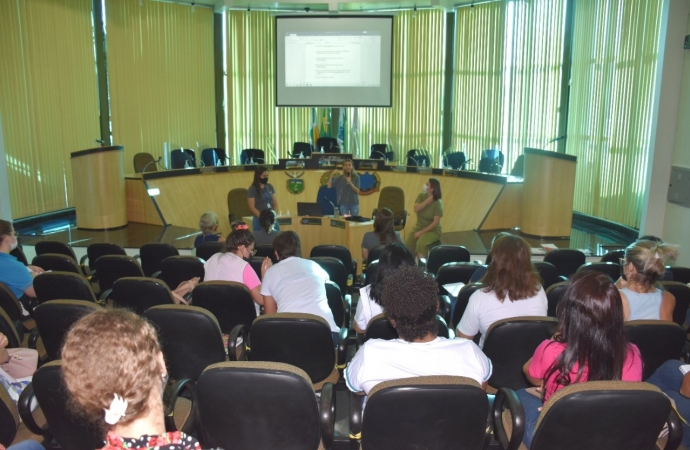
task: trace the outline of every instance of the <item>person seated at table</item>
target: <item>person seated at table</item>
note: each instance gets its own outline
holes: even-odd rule
[[[37,305],[36,294],[33,287],[33,278],[45,271],[41,268],[33,265],[25,266],[9,253],[18,246],[18,242],[17,235],[11,222],[0,219],[0,282],[6,285],[9,289],[19,301],[22,306],[24,315],[27,316],[33,311],[33,307]]]
[[[102,433],[105,439],[103,450],[134,449],[199,450],[201,445],[195,438],[178,431],[166,432],[164,416],[163,392],[168,381],[168,373],[154,327],[145,320],[132,312],[122,309],[104,309],[88,314],[76,322],[66,335],[61,353],[62,359],[62,379],[71,399],[69,406],[76,414]]]
[[[202,233],[195,238],[194,245],[195,249],[202,244],[208,242],[223,242],[224,240],[218,232],[217,234],[218,226],[218,216],[213,212],[208,211],[202,214],[199,220],[199,227]]]
[[[496,321],[517,316],[546,316],[548,307],[547,299],[538,273],[531,263],[531,248],[523,238],[510,234],[497,238],[490,253],[491,260],[486,273],[481,280],[483,287],[472,294],[467,307],[457,328],[458,336],[472,340],[478,332],[482,335],[479,346],[483,347],[484,338],[489,327]]]
[[[330,327],[335,344],[339,337],[339,328],[334,321],[333,314],[329,306],[326,293],[325,282],[329,280],[329,275],[320,265],[313,261],[301,257],[301,242],[299,236],[293,230],[280,233],[275,239],[273,246],[278,263],[268,268],[265,272],[261,286],[261,293],[263,297],[265,314],[278,312],[305,313],[313,314],[321,317],[327,321]]]
[[[356,309],[354,320],[354,329],[359,333],[364,333],[369,322],[374,316],[384,312],[381,299],[385,284],[387,278],[402,266],[412,266],[416,264],[415,257],[404,244],[398,242],[387,245],[383,250],[380,256],[376,273],[370,284],[360,289],[360,297]]]
[[[394,218],[392,211],[385,207],[378,210],[374,220],[374,231],[365,233],[361,244],[363,260],[367,261],[369,252],[374,248],[378,246],[385,245],[395,242],[402,242],[399,232],[395,231]]]
[[[345,370],[345,378],[347,387],[356,394],[367,395],[374,386],[385,381],[402,378],[437,375],[463,376],[475,379],[485,390],[492,371],[491,362],[473,341],[464,339],[448,339],[438,336],[438,327],[436,319],[438,308],[437,285],[433,276],[416,266],[402,266],[386,279],[382,297],[382,302],[391,324],[397,331],[400,338],[392,340],[371,339],[361,346]]]
[[[276,221],[276,214],[274,210],[270,208],[262,209],[259,219],[262,229],[254,232],[255,241],[255,245],[272,245],[275,238],[280,232],[275,229],[274,225]]]
[[[254,237],[246,223],[241,222],[236,225],[234,230],[227,237],[223,251],[215,254],[204,264],[205,273],[203,281],[213,281],[217,280],[238,282],[244,284],[250,291],[255,304],[257,315],[259,315],[260,305],[264,304],[263,298],[260,293],[261,282],[255,271],[247,261],[254,253]],[[262,278],[272,264],[270,258],[264,258],[261,267]]]
[[[621,277],[626,281],[626,285],[620,290],[623,303],[624,315],[625,320],[659,320],[672,321],[676,299],[673,295],[658,288],[657,284],[663,276],[668,262],[676,260],[679,250],[674,246],[649,240],[638,240],[626,248],[625,256],[621,264]]]

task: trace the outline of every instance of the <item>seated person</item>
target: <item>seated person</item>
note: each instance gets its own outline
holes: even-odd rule
[[[481,265],[475,270],[470,279],[470,283],[478,282],[483,278],[486,273],[488,269],[488,263],[484,265]],[[497,232],[492,239],[490,249],[491,250],[496,240],[502,236],[511,235],[511,233],[505,232]],[[487,258],[488,260],[488,255]]]
[[[7,348],[9,341],[6,335],[0,332],[0,385],[6,389],[14,403],[16,404],[23,389],[30,383],[34,372],[36,371],[38,362],[38,353],[35,349],[23,348]]]
[[[261,229],[253,233],[256,241],[254,245],[272,245],[275,238],[279,233],[274,227],[276,220],[276,214],[274,210],[270,208],[262,209],[259,219]]]
[[[243,283],[250,291],[256,307],[257,315],[259,315],[260,307],[263,303],[263,298],[260,293],[261,282],[254,269],[245,259],[250,259],[254,252],[254,237],[246,223],[241,222],[236,225],[234,230],[230,233],[225,241],[225,249],[221,252],[214,254],[204,265],[205,272],[204,281],[222,280]],[[262,277],[272,264],[270,258],[264,258],[261,268]]]
[[[485,389],[491,374],[491,363],[474,342],[464,339],[448,339],[437,336],[437,327],[436,316],[438,308],[437,285],[433,276],[416,266],[402,266],[387,278],[382,296],[382,301],[391,324],[397,331],[400,338],[393,340],[370,339],[359,349],[345,370],[346,386],[354,393],[365,395],[377,384],[385,381],[409,377],[439,375],[462,376],[474,379]]]
[[[666,265],[677,258],[678,251],[675,246],[651,240],[637,240],[626,248],[625,257],[621,264],[621,278],[625,281],[625,285],[621,290],[625,320],[659,320],[672,321],[676,298],[670,293],[657,288],[657,284],[662,278],[666,269]]]
[[[656,243],[660,245],[664,243],[662,239],[656,236],[652,235],[645,235],[638,238],[633,244],[638,241],[645,240],[651,241]],[[663,275],[659,281],[673,281],[673,274],[669,267],[666,267]],[[625,279],[621,269],[621,275],[616,282],[617,289],[622,289],[627,286],[627,280]],[[621,260],[625,260],[622,257]]]
[[[402,242],[399,232],[395,231],[393,212],[388,208],[385,207],[378,210],[374,220],[374,231],[365,233],[361,244],[363,260],[367,260],[369,252],[374,248],[378,246],[390,244],[394,242]]]
[[[36,298],[36,294],[33,287],[33,278],[45,271],[41,268],[33,265],[25,266],[9,253],[16,248],[18,244],[17,236],[11,222],[4,220],[0,220],[0,282],[6,285],[20,302],[23,308],[24,315],[29,315],[33,308],[37,303]]]
[[[496,321],[508,318],[522,316],[546,316],[548,304],[545,292],[541,285],[541,279],[531,263],[531,249],[528,243],[520,237],[509,234],[499,237],[495,242],[490,253],[491,259],[486,275],[480,280],[484,287],[474,292],[470,298],[468,305],[457,328],[458,336],[473,339],[478,332],[482,334],[479,346],[483,347],[484,337],[490,326]]]
[[[195,238],[194,245],[195,249],[205,242],[222,242],[224,241],[220,234],[216,233],[218,228],[218,216],[213,212],[206,212],[199,218],[199,227],[202,233]]]
[[[370,284],[360,289],[360,297],[356,309],[354,320],[354,329],[360,333],[364,333],[369,321],[375,316],[384,312],[381,300],[381,296],[385,285],[385,281],[388,277],[402,266],[412,266],[416,264],[415,257],[404,244],[399,242],[387,245],[381,253],[376,274]]]
[[[646,381],[656,386],[675,402],[677,413],[682,417],[683,435],[681,443],[684,448],[690,448],[690,425],[688,425],[688,419],[690,419],[690,370],[690,365],[686,364],[679,360],[669,360],[657,369]],[[685,365],[686,372],[680,371]]]
[[[321,317],[328,322],[333,336],[334,342],[338,341],[339,329],[334,320],[327,298],[325,284],[329,279],[328,273],[315,262],[301,257],[301,242],[299,236],[293,231],[281,232],[275,239],[273,245],[278,263],[266,270],[260,292],[263,297],[265,314],[279,312],[302,313],[314,314]]]

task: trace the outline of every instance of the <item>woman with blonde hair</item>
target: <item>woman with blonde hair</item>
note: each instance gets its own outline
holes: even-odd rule
[[[225,240],[217,233],[218,229],[218,216],[213,212],[209,211],[202,214],[199,220],[199,227],[202,233],[195,238],[194,245],[195,249],[205,242],[222,242]]]
[[[163,394],[168,377],[163,355],[153,326],[132,312],[120,309],[103,309],[86,315],[73,325],[66,337],[61,351],[63,380],[71,399],[71,408],[82,417],[102,430],[105,440],[104,449],[111,450],[129,448],[140,449],[157,448],[173,450],[201,449],[196,439],[181,432],[165,432]]]
[[[388,208],[385,207],[378,210],[375,217],[373,226],[375,231],[365,233],[362,242],[362,255],[364,260],[367,260],[370,251],[377,246],[384,246],[396,242],[402,242],[400,235],[395,229],[393,212]]]
[[[644,319],[672,321],[675,304],[675,298],[671,293],[663,291],[656,286],[664,274],[666,265],[677,258],[679,252],[675,246],[649,240],[641,239],[633,243],[626,248],[625,257],[621,262],[621,277],[626,281],[626,285],[621,290],[621,295],[625,320],[639,320]]]

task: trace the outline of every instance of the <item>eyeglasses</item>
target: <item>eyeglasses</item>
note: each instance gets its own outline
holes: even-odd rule
[[[247,249],[250,254],[250,257],[255,255],[257,251],[256,249],[250,250]]]

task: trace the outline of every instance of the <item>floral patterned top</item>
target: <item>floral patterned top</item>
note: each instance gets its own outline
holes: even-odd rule
[[[138,450],[201,450],[201,447],[196,438],[187,435],[179,431],[171,432],[156,436],[145,435],[138,438],[124,438],[110,431],[106,435],[105,445],[101,450],[119,450],[123,449]]]

